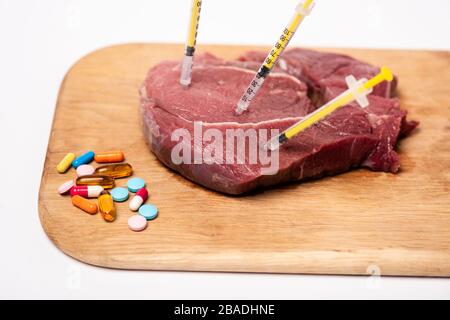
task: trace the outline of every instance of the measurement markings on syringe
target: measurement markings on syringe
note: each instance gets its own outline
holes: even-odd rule
[[[263,85],[264,80],[273,68],[279,57],[283,52],[288,45],[293,36],[295,32],[290,31],[286,28],[283,32],[283,34],[277,42],[265,60],[265,62],[258,72],[254,79],[251,82],[250,86],[247,88],[246,93],[242,96],[241,101],[244,102],[250,102],[254,97],[259,89],[259,87]]]
[[[240,115],[246,110],[247,110],[251,102],[256,95],[263,84],[266,78],[273,68],[284,51],[306,15],[310,13],[313,6],[313,0],[305,0],[305,2],[298,5],[294,16],[288,25],[284,30],[274,46],[271,50],[258,71],[238,102],[235,110],[236,114]]]
[[[278,58],[283,52],[288,45],[294,34],[294,32],[290,31],[286,28],[283,32],[283,33],[280,37],[281,42],[279,41],[275,44],[274,49],[272,49],[269,55],[266,59],[265,62],[265,66],[270,69],[272,69]],[[272,56],[272,58],[269,57]]]

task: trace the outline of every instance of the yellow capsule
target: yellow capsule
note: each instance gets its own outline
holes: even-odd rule
[[[96,168],[95,173],[96,174],[107,176],[114,178],[121,178],[128,177],[132,175],[133,170],[131,165],[127,163],[122,163],[124,164],[116,164],[100,166],[101,167]]]
[[[77,186],[92,186],[97,185],[101,186],[105,189],[109,189],[114,188],[115,184],[114,180],[113,178],[108,176],[100,175],[92,174],[94,175],[88,175],[82,176],[77,178],[76,183]]]
[[[68,153],[59,163],[57,166],[57,171],[62,174],[64,173],[71,167],[72,163],[76,157],[74,153]]]
[[[113,199],[109,192],[105,191],[103,192],[102,192],[98,199],[98,204],[99,210],[104,220],[108,222],[112,222],[115,220],[117,215],[116,210]]]

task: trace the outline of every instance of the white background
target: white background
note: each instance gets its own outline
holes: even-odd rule
[[[87,266],[64,255],[48,240],[39,223],[37,209],[38,189],[59,85],[67,70],[81,57],[91,51],[108,45],[125,42],[184,42],[190,7],[189,0],[115,0],[0,0],[0,132],[1,146],[0,169],[2,176],[0,187],[0,298],[148,298],[152,299],[179,298],[236,298],[450,298],[450,279],[387,278],[281,275],[115,271]],[[317,5],[311,17],[307,18],[293,41],[292,45],[348,47],[450,49],[450,0],[421,1],[407,0],[317,0]],[[204,0],[198,42],[203,43],[272,44],[289,19],[296,4],[294,0],[265,1],[261,0]]]

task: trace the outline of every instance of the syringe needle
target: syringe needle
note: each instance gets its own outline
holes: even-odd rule
[[[236,110],[236,114],[240,115],[246,110],[247,110],[252,100],[256,95],[263,84],[268,74],[269,74],[289,43],[303,20],[305,16],[309,15],[314,6],[313,0],[305,0],[305,2],[300,3],[296,8],[296,12],[289,24],[284,30],[282,34],[268,55],[264,62],[237,104]]]
[[[200,15],[201,9],[202,0],[193,0],[192,4],[192,8],[190,21],[187,41],[185,55],[182,62],[180,81],[180,84],[185,87],[189,86],[191,82],[191,76],[194,56],[197,36]]]

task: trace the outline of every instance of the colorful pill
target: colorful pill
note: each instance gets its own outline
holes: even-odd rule
[[[151,220],[155,219],[158,215],[158,210],[156,206],[149,204],[145,205],[144,205],[139,208],[139,214],[143,216],[147,220]]]
[[[103,175],[108,176],[114,178],[122,178],[127,177],[132,175],[133,170],[131,165],[127,163],[122,163],[124,164],[119,164],[107,165],[101,166],[95,169],[95,174]]]
[[[145,182],[143,179],[139,178],[132,178],[127,182],[127,186],[130,191],[132,192],[136,192],[141,189],[145,187]]]
[[[139,189],[136,194],[132,199],[129,204],[129,206],[130,210],[135,211],[139,210],[139,209],[142,205],[148,198],[148,192],[146,188],[141,188],[143,189]]]
[[[87,164],[90,163],[94,159],[95,153],[92,151],[88,151],[88,152],[80,156],[74,160],[73,159],[72,166],[76,169],[83,164]]]
[[[116,213],[116,209],[113,200],[112,196],[106,191],[105,191],[99,196],[98,200],[98,204],[100,212],[104,220],[108,222],[113,222],[116,218],[117,214]]]
[[[68,153],[59,163],[57,166],[57,171],[62,174],[66,172],[71,167],[72,163],[76,157],[74,153]]]
[[[74,180],[69,180],[61,185],[58,189],[58,193],[62,195],[68,193],[73,188],[75,184]]]
[[[94,158],[97,163],[111,163],[120,162],[124,161],[125,157],[123,152],[119,151],[111,151],[109,152],[104,152],[96,153]]]
[[[117,202],[123,202],[129,199],[129,194],[128,189],[120,187],[118,187],[111,190],[111,195],[114,201]]]
[[[72,197],[72,201],[73,205],[88,213],[92,215],[96,214],[98,211],[98,209],[97,204],[94,203],[78,195],[76,195]]]
[[[104,190],[105,189],[101,186],[75,186],[69,190],[71,195],[72,196],[78,195],[85,198],[97,198]]]
[[[128,220],[128,225],[131,230],[137,232],[144,230],[147,226],[148,222],[147,221],[143,216],[139,215],[133,215],[135,216],[131,216]]]
[[[115,184],[114,179],[110,177],[101,175],[85,175],[87,176],[78,177],[76,181],[76,185],[79,186],[101,186],[105,189],[109,189],[114,188]]]
[[[82,176],[89,175],[93,174],[95,170],[93,166],[89,165],[81,165],[76,169],[77,175],[78,177]]]

